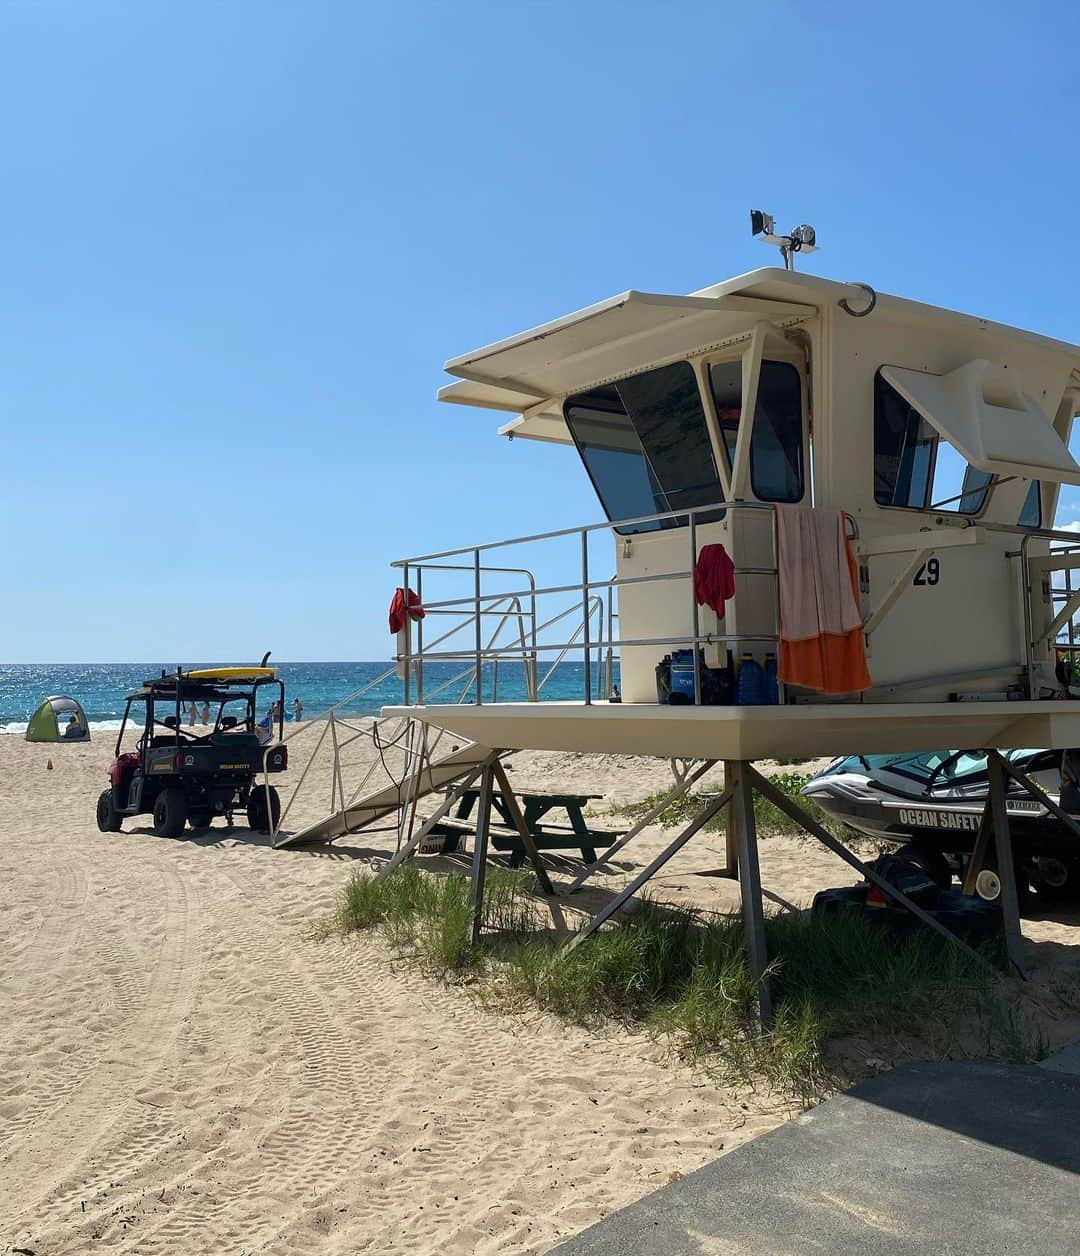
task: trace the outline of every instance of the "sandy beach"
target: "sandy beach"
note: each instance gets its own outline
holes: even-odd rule
[[[311,927],[331,914],[343,882],[361,861],[393,852],[394,832],[363,833],[330,847],[274,851],[242,825],[176,841],[154,837],[146,816],[107,836],[94,826],[94,803],[112,753],[112,736],[101,734],[90,745],[34,745],[0,736],[0,1251],[175,1253],[534,1253],[784,1120],[792,1109],[772,1096],[720,1088],[669,1059],[662,1044],[639,1032],[589,1033],[536,1014],[513,1016],[485,1010],[468,990],[441,985],[394,955],[377,937],[313,940]],[[608,757],[519,754],[512,759],[515,784],[604,794],[606,803],[640,797],[671,779],[666,763]],[[776,837],[761,844],[765,885],[796,903],[851,878],[835,857],[811,844]],[[736,905],[737,886],[692,874],[724,863],[722,838],[704,833],[674,860],[656,886],[665,897],[721,909]],[[1039,986],[1076,971],[1077,917],[1025,922]],[[318,762],[285,827],[318,817],[330,795],[329,761]],[[619,876],[641,867],[667,839],[657,829],[628,848]],[[1045,1024],[1054,1044],[1078,1035],[1080,1027],[1056,1011]],[[375,756],[362,739],[346,753],[356,774]],[[295,741],[290,776],[295,784],[313,735]]]

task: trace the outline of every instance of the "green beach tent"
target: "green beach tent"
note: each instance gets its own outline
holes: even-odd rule
[[[33,742],[90,742],[90,733],[87,718],[79,702],[69,696],[50,696],[43,701],[29,721],[26,732],[26,740]]]

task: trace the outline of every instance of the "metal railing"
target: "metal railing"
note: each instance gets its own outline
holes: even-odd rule
[[[1074,568],[1068,565],[1056,569],[1051,566],[1046,570],[1041,583],[1040,595],[1049,608],[1049,628],[1046,633],[1036,636],[1032,613],[1033,589],[1031,560],[1028,549],[1032,540],[1045,539],[1051,542],[1051,555],[1069,559],[1080,553],[1080,542],[1075,534],[1045,529],[1026,531],[1018,551],[1008,551],[1008,557],[1020,558],[1018,578],[1022,600],[1026,681],[1028,697],[1034,698],[1035,653],[1045,639],[1048,650],[1053,653],[1067,648],[1073,658],[1077,641],[1077,616],[1080,610],[1080,590],[1074,585],[1073,574]],[[1064,586],[1055,584],[1053,576],[1056,570],[1064,577]]]
[[[694,703],[702,703],[701,646],[764,643],[778,647],[780,633],[702,632],[700,608],[693,592],[693,574],[698,555],[698,531],[702,516],[716,516],[717,512],[767,512],[773,562],[768,566],[736,566],[735,576],[764,576],[772,579],[775,622],[779,623],[778,551],[774,508],[763,502],[717,503],[529,535],[398,560],[391,565],[401,571],[405,588],[413,580],[426,614],[456,616],[458,623],[431,643],[425,645],[419,620],[415,647],[407,635],[402,659],[406,688],[406,705],[410,705],[412,682],[415,676],[418,703],[425,702],[423,672],[425,662],[471,660],[477,679],[474,703],[482,703],[484,667],[497,668],[501,661],[520,660],[526,668],[527,699],[537,701],[544,685],[570,653],[580,653],[583,665],[582,697],[590,705],[596,692],[610,697],[619,649],[638,646],[689,647],[693,659]],[[590,571],[590,538],[603,534],[616,544],[632,539],[624,530],[652,524],[659,528],[666,523],[686,528],[687,567],[642,575],[593,580]],[[687,633],[618,639],[616,634],[618,590],[629,585],[661,585],[675,581],[687,583]],[[580,578],[575,581],[539,586],[530,568],[487,564],[484,557],[497,551],[578,537]],[[432,601],[423,601],[424,576],[437,572],[472,573],[470,593]],[[495,575],[521,574],[525,587],[485,593],[485,579]],[[574,602],[546,619],[540,619],[539,599],[571,594]],[[535,671],[539,653],[556,655],[543,680],[529,686],[529,667]],[[551,640],[545,635],[578,611],[577,628],[564,639]],[[500,635],[510,620],[516,625],[516,642],[500,642]],[[490,616],[500,616],[493,633],[484,639],[483,622]],[[449,644],[456,633],[470,631],[469,646]]]
[[[427,645],[419,631],[415,649],[409,644],[402,659],[406,678],[406,705],[411,705],[411,677],[416,677],[418,703],[430,699],[423,682],[423,663],[438,660],[470,661],[475,673],[474,703],[484,703],[484,668],[492,669],[491,699],[498,701],[497,673],[501,663],[520,662],[526,667],[527,699],[535,702],[561,662],[573,653],[583,659],[582,696],[587,705],[598,695],[610,696],[620,649],[632,647],[689,647],[692,655],[695,705],[702,701],[702,646],[758,645],[779,647],[779,632],[704,632],[692,584],[702,516],[762,510],[770,515],[771,566],[735,566],[735,576],[764,576],[773,581],[774,624],[779,625],[778,539],[773,505],[755,502],[717,503],[528,535],[394,561],[406,585],[414,578],[420,593],[425,572],[456,572],[472,575],[470,593],[423,604],[427,613],[457,616],[457,624]],[[644,524],[659,527],[665,523],[686,528],[687,566],[643,575],[593,579],[590,574],[590,538],[603,534],[615,544],[626,544]],[[687,586],[686,633],[623,637],[616,636],[618,590],[631,585],[661,585],[682,581]],[[1021,558],[1019,576],[1023,590],[1025,653],[1016,663],[1016,671],[1025,673],[1030,691],[1034,650],[1027,551],[1031,542],[1042,539],[1053,543],[1055,552],[1080,552],[1077,534],[976,520],[957,525],[1023,537],[1019,548],[1008,555]],[[579,544],[579,579],[540,586],[530,568],[488,564],[486,556],[523,546],[576,538]],[[1051,581],[1046,588],[1054,611],[1080,596],[1080,583],[1066,567],[1063,587]],[[1055,634],[1050,646],[1078,646],[1080,629],[1071,614]],[[521,574],[523,587],[485,593],[485,580],[494,575]],[[574,602],[543,620],[538,609],[541,599],[567,595]],[[564,639],[550,639],[545,635],[578,611],[577,628]],[[919,677],[887,688],[897,692],[947,680],[950,676]],[[556,657],[541,681],[538,677],[538,656],[550,652]],[[498,617],[495,630],[485,638],[482,627],[486,617]],[[508,622],[517,630],[514,643],[501,639]],[[468,629],[471,639],[467,648],[451,639]],[[869,594],[869,571],[862,563],[863,598]],[[848,534],[858,540],[857,522],[847,515]],[[990,672],[974,671],[966,679],[990,677]],[[1008,669],[994,668],[994,677]]]

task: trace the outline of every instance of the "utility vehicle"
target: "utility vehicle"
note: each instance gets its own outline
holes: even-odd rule
[[[215,816],[222,815],[231,826],[235,811],[245,811],[250,829],[272,832],[281,814],[278,792],[269,782],[269,775],[287,770],[288,748],[282,743],[285,687],[272,667],[254,668],[219,668],[163,673],[129,696],[108,775],[110,783],[97,800],[97,825],[102,832],[119,832],[125,817],[152,814],[154,831],[161,836],[179,837],[188,823],[195,829],[207,827]],[[122,743],[128,723],[141,719],[142,731],[134,751],[123,752]],[[207,708],[210,719],[199,728],[188,715],[193,705],[198,716]],[[267,708],[261,721],[258,713],[264,700]]]

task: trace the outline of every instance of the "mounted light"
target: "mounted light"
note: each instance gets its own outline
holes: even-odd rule
[[[794,254],[801,251],[816,251],[816,231],[810,224],[803,224],[796,227],[787,235],[775,235],[774,217],[760,210],[753,209],[751,213],[751,227],[752,235],[761,238],[763,242],[773,244],[779,247],[786,269],[794,270]]]

